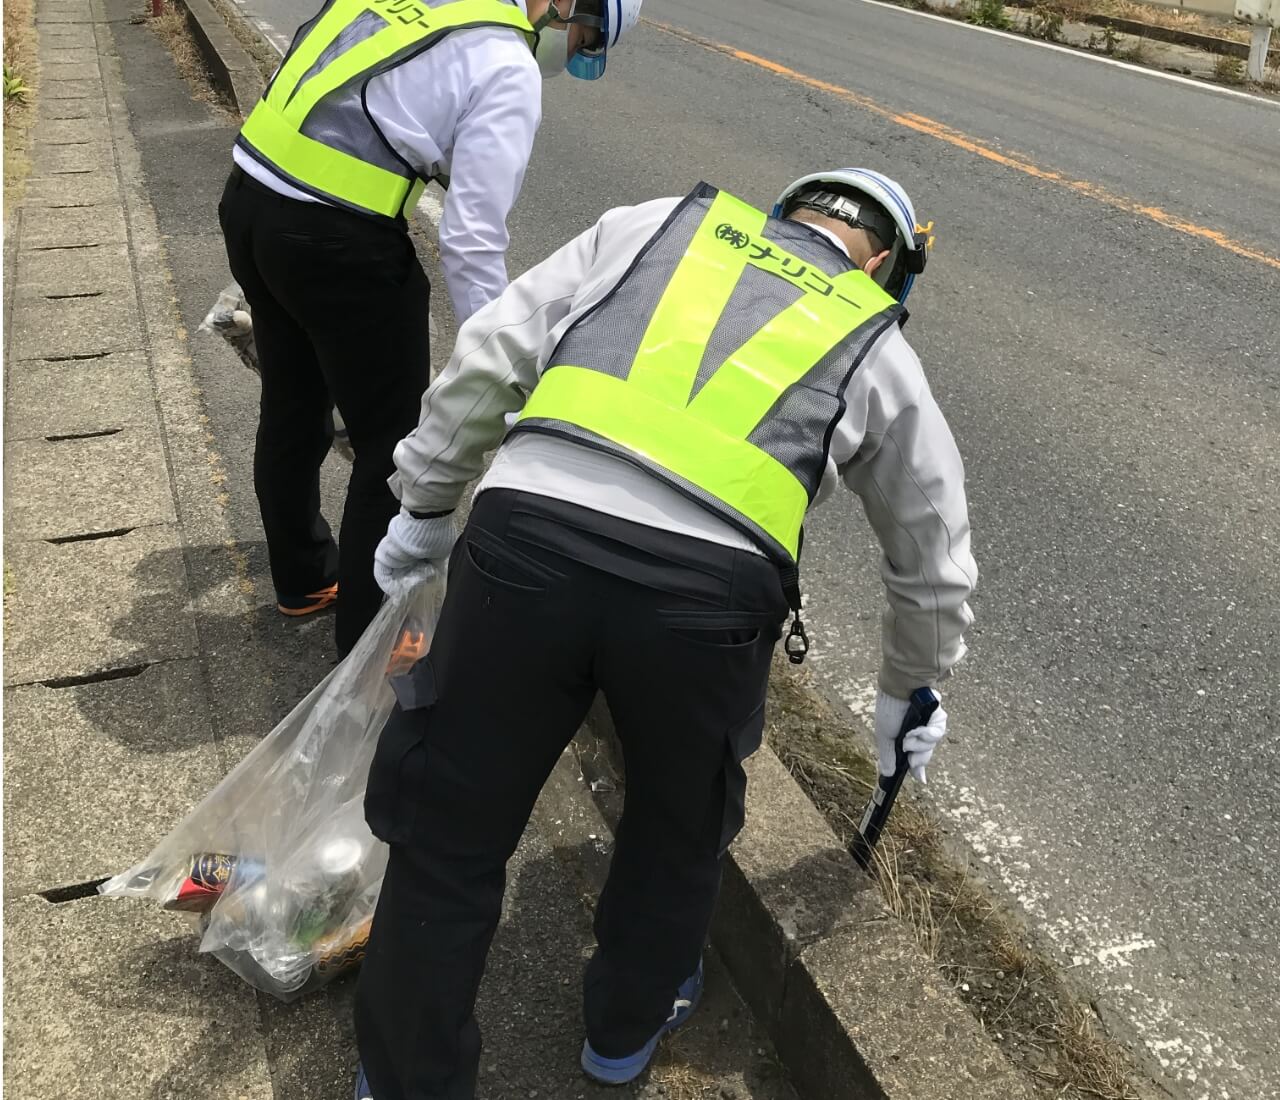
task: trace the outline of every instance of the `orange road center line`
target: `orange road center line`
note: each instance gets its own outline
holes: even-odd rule
[[[759,68],[792,82],[832,95],[896,124],[942,141],[1000,165],[1040,180],[1050,182],[1119,210],[1141,217],[1173,230],[1217,246],[1238,256],[1280,270],[1280,258],[1232,239],[1221,232],[1187,220],[1164,209],[1116,194],[1091,181],[1074,179],[1054,170],[1041,167],[1023,158],[1002,153],[979,140],[936,120],[918,114],[897,112],[847,88],[803,74],[778,63],[725,44],[706,39],[683,28],[646,19],[649,26],[707,50]]]

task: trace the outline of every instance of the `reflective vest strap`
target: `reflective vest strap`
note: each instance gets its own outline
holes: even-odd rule
[[[396,53],[399,49],[433,33],[435,29],[419,29],[419,34],[410,34],[408,28],[394,24],[386,26],[346,51],[301,85],[280,113],[295,127],[301,127],[314,106],[324,97]]]
[[[270,96],[274,106],[299,126],[319,100],[383,61],[429,37],[463,26],[484,25],[505,26],[529,34],[530,24],[519,8],[492,0],[457,0],[432,10],[404,0],[376,6],[369,0],[338,0],[300,44],[273,83]],[[340,33],[366,11],[373,12],[388,25],[344,52],[298,88],[298,83]]]
[[[427,181],[419,177],[414,180],[408,194],[407,198],[403,204],[403,208],[407,210],[416,206],[427,186]]]
[[[692,416],[673,418],[671,405],[627,381],[590,369],[558,364],[545,372],[522,412],[521,419],[541,418],[576,425],[643,457],[688,484],[698,487],[758,527],[794,561],[799,552],[799,533],[809,501],[805,489],[792,472],[767,453],[742,439],[727,435],[718,426]]]
[[[365,0],[334,0],[333,4],[302,39],[287,57],[273,79],[264,99],[278,111],[282,111],[287,105],[301,79],[315,64],[324,51],[366,8]]]
[[[767,215],[721,191],[711,204],[670,281],[648,325],[629,376],[629,384],[670,405],[680,407],[688,402],[706,347],[748,262],[748,250],[727,244],[719,235],[727,231],[722,226],[753,236],[763,230]]]
[[[700,390],[689,409],[701,419],[715,423],[727,434],[747,438],[787,389],[801,379],[857,327],[859,318],[868,322],[883,310],[883,293],[862,271],[850,271],[830,279],[831,294],[825,296],[813,290],[777,315],[728,358]]]
[[[374,212],[390,217],[397,217],[411,192],[411,180],[316,141],[302,134],[264,101],[259,101],[240,131],[245,140],[290,174],[312,185],[321,185],[326,192],[336,197],[359,196],[360,205]],[[419,180],[415,188],[421,195],[422,185]]]

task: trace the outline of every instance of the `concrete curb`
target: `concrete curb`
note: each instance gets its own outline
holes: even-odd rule
[[[236,111],[242,116],[247,115],[261,95],[264,83],[259,69],[247,52],[239,43],[223,18],[206,0],[174,0],[185,15],[192,34],[211,75],[215,87],[228,98]]]
[[[1096,15],[1090,15],[1082,18],[1087,24],[1104,27],[1111,26],[1114,30],[1157,41],[1196,48],[1208,52],[1247,60],[1250,53],[1250,44],[1195,32],[1172,29],[1116,17]],[[1280,62],[1280,46],[1269,49],[1269,64]]]
[[[877,888],[857,868],[815,806],[766,745],[745,762],[749,782],[747,823],[728,855],[712,939],[741,994],[772,1039],[800,1092],[827,1100],[1031,1100],[1027,1084],[924,955],[909,930],[884,909]],[[586,776],[621,773],[621,755],[608,709],[599,697],[588,717],[579,752]]]
[[[1099,14],[1070,15],[1069,20],[1099,27],[1110,27],[1115,31],[1169,44],[1185,46],[1202,50],[1210,53],[1248,59],[1250,52],[1249,43],[1235,41],[1197,32],[1163,27],[1134,20]],[[1042,6],[1039,0],[1005,0],[1012,6],[1027,11],[1032,11]],[[1269,64],[1280,63],[1280,44],[1269,49]]]

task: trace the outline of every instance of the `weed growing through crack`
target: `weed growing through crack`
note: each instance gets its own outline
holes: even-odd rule
[[[1117,51],[1114,55],[1123,60],[1137,64],[1146,65],[1150,60],[1150,48],[1147,38],[1138,37],[1133,40],[1131,45]]]
[[[1005,12],[1002,0],[970,0],[969,9],[966,18],[967,22],[981,26],[1002,30],[1012,29],[1012,24]]]
[[[1221,54],[1215,58],[1214,67],[1214,77],[1218,82],[1236,85],[1245,83],[1245,63],[1239,58]]]
[[[1120,38],[1112,24],[1107,24],[1100,34],[1092,31],[1088,43],[1089,49],[1094,50],[1100,49],[1108,56],[1114,56],[1117,50]]]
[[[14,101],[19,104],[25,104],[30,89],[21,75],[11,70],[7,64],[3,66],[3,95],[5,104]]]
[[[1045,5],[1036,5],[1026,22],[1025,31],[1031,37],[1051,42],[1060,42],[1063,36],[1064,16],[1061,10]]]

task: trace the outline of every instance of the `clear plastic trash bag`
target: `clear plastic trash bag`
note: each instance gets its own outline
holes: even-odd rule
[[[427,650],[443,597],[443,581],[432,579],[398,601],[387,600],[352,652],[140,863],[99,886],[103,895],[153,898],[166,908],[196,915],[201,932],[200,951],[212,953],[252,985],[288,1002],[317,988],[362,960],[388,854],[387,846],[373,837],[364,819],[363,802],[368,773],[379,736],[396,699],[389,681],[408,671]]]
[[[261,375],[250,307],[238,283],[233,282],[220,293],[215,303],[199,326],[199,331],[214,333],[223,337],[247,367]]]

